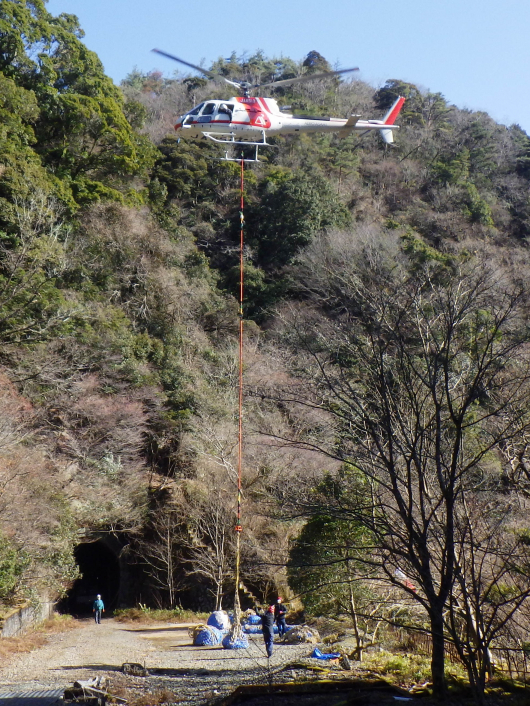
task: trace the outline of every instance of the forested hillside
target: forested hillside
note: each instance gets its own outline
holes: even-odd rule
[[[498,125],[488,115],[451,106],[443,96],[391,78],[379,89],[358,81],[332,79],[276,89],[277,101],[309,115],[380,117],[399,94],[407,98],[394,145],[388,147],[375,135],[278,137],[245,174],[245,400],[243,582],[261,599],[280,587],[302,595],[309,611],[349,615],[357,625],[378,604],[386,621],[400,615],[433,635],[433,677],[443,691],[443,635],[461,642],[462,657],[479,698],[494,640],[521,646],[527,626],[524,612],[530,589],[528,436],[530,403],[527,239],[530,235],[530,138],[517,126]],[[124,536],[152,604],[173,607],[182,601],[204,608],[231,601],[237,438],[239,164],[220,161],[221,149],[207,142],[178,142],[171,132],[175,117],[207,97],[228,98],[224,85],[193,76],[130,73],[119,88],[107,77],[97,56],[86,48],[75,16],[51,17],[42,0],[0,0],[0,532],[0,601],[7,606],[46,587],[57,597],[77,577],[73,553],[81,527]],[[325,59],[314,51],[302,62],[258,54],[217,61],[211,68],[225,76],[265,81],[330,69]],[[364,644],[369,643],[370,623],[364,621]]]

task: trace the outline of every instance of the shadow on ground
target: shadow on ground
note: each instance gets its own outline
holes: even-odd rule
[[[144,628],[124,628],[124,631],[136,633],[150,633],[167,632],[180,631],[187,631],[188,627],[176,626],[172,626],[170,627]]]
[[[214,669],[210,670],[204,667],[198,668],[166,668],[148,667],[149,675],[154,676],[176,677],[183,676],[189,677],[196,676],[202,676],[207,674],[226,675],[233,675],[233,670]],[[57,668],[56,671],[63,670],[67,671],[84,669],[96,672],[103,671],[108,672],[112,671],[122,673],[122,666],[101,664],[96,665],[66,666]],[[0,700],[0,706],[4,706],[4,702]],[[196,662],[208,661],[206,660],[196,660]],[[228,658],[232,660],[237,658]]]

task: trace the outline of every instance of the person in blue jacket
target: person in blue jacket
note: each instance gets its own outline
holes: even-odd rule
[[[104,604],[101,598],[101,594],[98,594],[94,602],[93,607],[93,611],[95,615],[95,620],[96,624],[100,624],[101,622],[102,613],[105,612]]]
[[[287,627],[285,617],[287,612],[287,608],[282,602],[282,598],[278,596],[274,609],[275,620],[278,627],[278,633],[280,638],[284,636],[287,631]]]

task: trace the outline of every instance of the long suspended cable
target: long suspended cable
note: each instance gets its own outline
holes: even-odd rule
[[[223,646],[227,648],[245,648],[249,646],[248,639],[241,629],[241,610],[239,597],[240,579],[240,549],[242,528],[241,519],[243,447],[243,355],[244,351],[243,344],[243,335],[244,313],[243,309],[244,299],[244,161],[242,153],[240,163],[240,236],[239,259],[240,276],[239,299],[239,365],[238,388],[238,463],[237,486],[237,518],[235,528],[236,537],[235,564],[234,618],[231,632],[223,642]]]
[[[244,295],[244,183],[244,161],[242,157],[240,164],[240,250],[239,254],[240,276],[239,319],[239,376],[238,395],[239,399],[238,416],[238,485],[237,508],[237,521],[236,530],[239,536],[241,529],[241,497],[242,475],[243,447],[243,329],[244,315],[243,311]]]

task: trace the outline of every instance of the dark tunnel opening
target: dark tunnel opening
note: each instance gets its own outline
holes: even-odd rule
[[[65,612],[75,615],[86,615],[92,613],[92,606],[97,594],[101,594],[105,605],[106,611],[113,610],[118,604],[120,589],[120,568],[118,559],[112,551],[101,541],[80,544],[75,550],[74,554],[81,576],[76,580],[66,596],[60,602],[57,607],[60,612]]]

